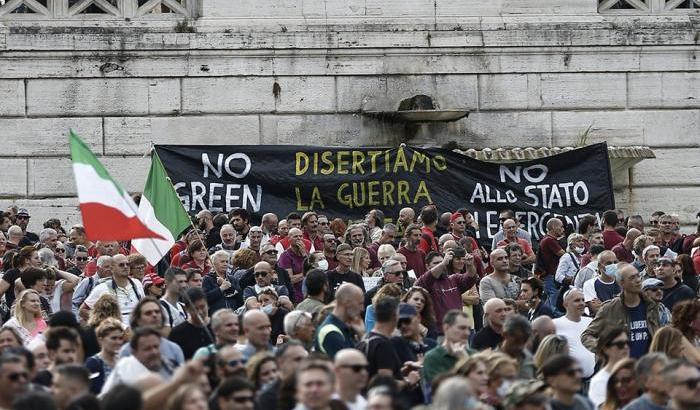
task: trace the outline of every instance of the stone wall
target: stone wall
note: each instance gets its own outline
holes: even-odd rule
[[[430,139],[408,142],[437,145],[453,140],[465,148],[571,146],[590,128],[587,142],[607,141],[611,145],[646,145],[653,148],[657,157],[615,174],[616,200],[625,211],[647,215],[657,209],[678,212],[686,225],[692,223],[700,205],[700,70],[697,17],[677,13],[665,16],[614,16],[597,14],[596,0],[403,1],[383,0],[378,7],[358,0],[335,1],[267,0],[244,1],[204,0],[199,5],[200,18],[183,22],[166,16],[119,21],[89,18],[46,20],[5,15],[0,21],[0,134],[5,148],[0,158],[0,207],[13,203],[32,209],[35,225],[54,214],[70,223],[79,221],[66,137],[67,130],[73,127],[102,158],[109,171],[131,191],[142,190],[149,162],[145,155],[152,143],[235,144],[392,145],[405,140],[404,126],[362,115],[362,111],[395,110],[400,100],[418,94],[431,95],[440,107],[470,110],[470,116],[457,122],[429,126]]]

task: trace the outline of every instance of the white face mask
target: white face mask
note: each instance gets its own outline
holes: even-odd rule
[[[497,390],[497,395],[500,397],[505,397],[508,391],[512,384],[513,383],[509,380],[503,380],[501,384]]]
[[[261,310],[267,315],[271,315],[274,308],[274,307],[272,304],[268,304],[270,305],[263,306]]]
[[[576,253],[580,254],[584,254],[583,253],[585,249],[584,247],[575,247],[574,249]]]
[[[328,266],[328,262],[326,259],[322,259],[324,260],[320,260],[317,264],[318,264],[318,269],[325,271],[328,270],[329,264]]]

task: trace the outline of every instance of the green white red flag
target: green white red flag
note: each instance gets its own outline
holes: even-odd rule
[[[116,182],[83,141],[71,130],[69,140],[74,172],[84,227],[89,240],[122,241],[137,238],[161,238],[161,236],[141,221],[137,214],[137,207],[128,193]]]
[[[158,233],[163,239],[139,239],[132,241],[132,247],[139,253],[145,257],[151,265],[155,265],[170,249],[174,244],[180,233],[184,231],[192,223],[168,177],[164,167],[155,150],[152,156],[151,166],[145,188],[140,201],[138,211],[138,216],[152,230]]]

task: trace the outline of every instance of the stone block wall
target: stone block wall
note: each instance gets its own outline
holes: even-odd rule
[[[407,143],[439,145],[452,141],[469,148],[574,146],[589,127],[588,143],[607,141],[609,145],[653,147],[657,157],[614,175],[618,207],[645,216],[658,209],[679,213],[685,224],[692,224],[700,205],[700,71],[697,18],[685,15],[658,17],[619,17],[598,15],[595,1],[433,1],[382,1],[375,8],[362,1],[242,1],[232,8],[230,0],[202,0],[199,19],[188,21],[194,32],[177,32],[173,20],[93,21],[48,21],[6,18],[0,21],[0,135],[4,148],[1,155],[0,208],[12,203],[32,209],[34,228],[51,215],[71,223],[79,221],[66,134],[73,127],[102,158],[109,171],[130,191],[142,190],[149,163],[146,154],[152,144],[246,144],[395,145],[406,139],[404,125],[363,116],[364,111],[396,109],[401,100],[417,94],[429,94],[441,108],[467,109],[471,115],[456,122],[428,126],[430,138]]]

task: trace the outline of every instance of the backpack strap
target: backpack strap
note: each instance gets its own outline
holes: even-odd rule
[[[166,302],[162,299],[160,299],[159,302],[164,309],[167,313],[169,321],[169,325],[172,329],[174,321],[172,313],[170,307],[167,302]]]

